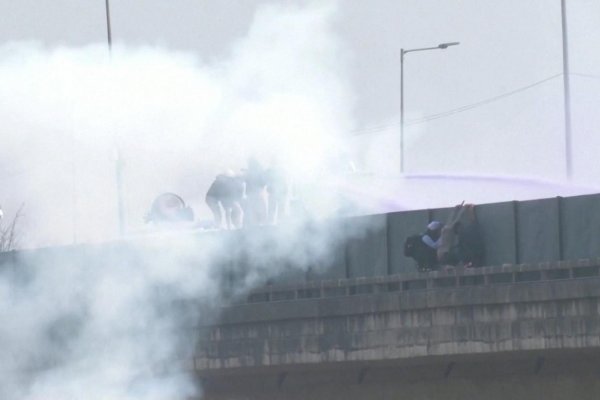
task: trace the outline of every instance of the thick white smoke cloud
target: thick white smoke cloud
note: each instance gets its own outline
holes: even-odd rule
[[[201,216],[209,214],[202,201],[212,178],[226,168],[240,169],[249,155],[258,156],[264,164],[277,156],[299,183],[326,179],[331,166],[345,150],[338,138],[352,128],[352,94],[345,86],[348,55],[332,31],[332,22],[336,16],[335,5],[315,3],[311,7],[270,6],[259,9],[247,36],[232,47],[228,59],[205,62],[193,55],[156,48],[132,48],[116,43],[111,59],[104,44],[78,48],[46,48],[36,44],[11,44],[0,47],[0,119],[3,123],[0,150],[0,182],[5,212],[25,203],[24,244],[28,247],[112,239],[117,232],[114,152],[118,149],[123,157],[127,227],[130,232],[138,230],[152,199],[161,192],[173,191],[182,195]],[[217,318],[218,304],[240,295],[290,266],[323,268],[337,241],[373,227],[365,226],[354,232],[331,225],[307,225],[305,220],[243,235],[234,232],[196,236],[166,233],[102,245],[65,248],[43,253],[23,253],[16,269],[0,267],[0,318],[5,322],[0,328],[0,398],[23,400],[56,399],[150,399],[185,398],[202,392],[185,372],[173,373],[178,361],[192,361],[195,321],[209,322]],[[383,159],[395,159],[392,133],[389,142],[365,150],[367,162],[378,163],[381,171],[390,171]],[[450,187],[425,183],[430,195],[417,199],[421,205]],[[357,196],[363,198],[369,184],[357,177]],[[371,185],[373,201],[377,202],[377,185]],[[396,187],[390,188],[387,197],[393,198]],[[403,187],[407,194],[415,187]],[[237,258],[250,261],[236,264]],[[325,200],[322,208],[331,209]]]
[[[198,396],[201,391],[193,377],[193,354],[198,336],[198,325],[207,325],[217,319],[219,307],[272,277],[291,268],[325,268],[339,241],[378,227],[367,224],[350,232],[346,223],[343,230],[334,222],[317,224],[304,221],[275,228],[266,228],[249,232],[229,232],[195,235],[167,234],[111,244],[76,246],[18,253],[15,268],[2,261],[0,271],[0,318],[11,322],[0,326],[0,346],[3,356],[0,362],[0,398],[33,400],[46,399],[166,399]]]
[[[333,4],[307,7],[270,6],[259,9],[246,38],[236,43],[228,59],[204,64],[190,54],[169,52],[163,49],[115,46],[110,59],[103,44],[79,48],[45,48],[35,44],[11,44],[0,47],[0,119],[3,123],[0,153],[0,176],[6,209],[23,202],[26,208],[25,243],[27,247],[109,240],[115,236],[117,224],[114,153],[118,149],[123,158],[128,230],[137,230],[154,196],[167,190],[179,193],[202,215],[204,193],[214,176],[226,167],[240,169],[251,154],[266,163],[276,157],[300,183],[324,177],[342,150],[338,136],[351,125],[352,98],[344,84],[345,51],[332,32]],[[339,239],[342,231],[330,225],[307,225],[307,221],[294,221],[275,231],[266,229],[245,235],[233,231],[222,235],[165,233],[106,244],[78,246],[20,253],[16,268],[3,267],[0,271],[0,317],[9,323],[0,326],[0,397],[15,399],[150,399],[183,398],[201,393],[187,373],[171,373],[175,361],[192,361],[195,321],[213,321],[218,304],[243,293],[289,266],[324,266],[329,251]]]
[[[124,185],[128,230],[138,229],[152,199],[164,190],[180,193],[203,217],[208,212],[203,203],[204,194],[214,176],[226,168],[241,169],[250,154],[267,164],[275,157],[294,174],[309,179],[322,173],[328,156],[340,150],[339,134],[349,129],[352,97],[345,86],[344,67],[347,55],[330,29],[336,8],[329,4],[309,8],[273,6],[260,8],[246,37],[233,45],[229,59],[203,63],[193,54],[171,52],[158,48],[131,48],[117,44],[110,59],[105,45],[97,45],[80,48],[45,48],[31,44],[10,44],[0,48],[0,118],[3,122],[0,173],[5,194],[15,203],[26,202],[29,242],[30,246],[107,239],[116,233],[115,153],[119,148],[124,164]]]

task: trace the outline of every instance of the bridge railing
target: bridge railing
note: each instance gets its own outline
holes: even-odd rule
[[[423,290],[507,284],[512,284],[587,278],[600,276],[600,258],[595,259],[582,259],[574,261],[562,261],[513,265],[507,264],[495,267],[471,268],[458,268],[424,273],[402,274],[383,276],[351,278],[345,279],[316,281],[290,285],[271,285],[254,290],[246,297],[238,301],[238,303],[256,303],[350,296],[381,293],[408,292]]]
[[[313,296],[353,295],[368,291],[380,290],[380,286],[400,290],[415,290],[449,286],[460,286],[518,282],[523,280],[560,279],[585,274],[587,270],[576,266],[565,275],[560,261],[585,259],[592,260],[600,256],[600,194],[580,196],[476,205],[475,211],[481,226],[485,247],[485,266],[523,265],[514,269],[498,267],[453,273],[440,272],[424,275],[416,274],[415,261],[403,255],[403,243],[407,237],[423,231],[428,222],[434,219],[444,221],[452,208],[421,210],[355,217],[315,223],[335,224],[335,232],[360,232],[337,242],[333,241],[326,257],[321,257],[311,265],[279,265],[292,260],[293,254],[283,262],[275,256],[265,260],[249,257],[246,250],[256,237],[261,237],[261,243],[267,244],[277,240],[279,227],[262,227],[252,230],[192,233],[194,246],[200,253],[208,242],[224,238],[229,241],[224,248],[232,254],[223,254],[222,269],[224,284],[234,292],[244,280],[244,273],[261,269],[260,263],[278,265],[266,265],[265,279],[270,285],[252,293],[251,299],[279,300],[309,298]],[[22,269],[37,262],[41,259],[63,255],[62,259],[72,263],[91,260],[101,267],[102,260],[112,259],[125,262],[137,244],[124,241],[107,244],[72,246],[0,254],[0,268],[17,265]],[[547,271],[524,265],[552,265]],[[354,284],[345,283],[339,288],[335,282],[340,280],[362,282]],[[178,248],[164,248],[176,256]],[[284,289],[290,285],[299,287],[296,291]],[[275,276],[271,275],[274,270],[281,271]],[[596,266],[588,265],[592,272]],[[65,257],[73,252],[74,257]],[[141,237],[137,242],[145,243]]]
[[[600,194],[476,205],[475,209],[481,228],[485,245],[485,265],[526,264],[585,259],[600,257]],[[337,249],[332,249],[332,258],[326,263],[312,267],[307,271],[287,271],[271,280],[274,285],[282,285],[300,283],[304,281],[314,281],[411,274],[416,271],[416,263],[403,255],[403,243],[408,236],[422,232],[429,221],[434,220],[445,221],[452,208],[421,210],[349,218],[344,223],[356,226],[366,226],[364,235],[350,239]]]

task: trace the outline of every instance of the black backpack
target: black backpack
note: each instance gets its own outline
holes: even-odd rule
[[[422,239],[422,235],[418,234],[416,235],[412,235],[407,238],[406,239],[404,243],[404,256],[409,257],[415,257],[419,248],[423,245]]]

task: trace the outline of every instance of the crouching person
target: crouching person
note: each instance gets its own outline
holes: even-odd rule
[[[417,262],[419,271],[428,271],[437,269],[441,266],[452,266],[463,265],[467,267],[473,267],[482,266],[484,262],[484,244],[481,229],[476,216],[473,204],[462,204],[455,207],[446,224],[436,221],[428,223],[426,233],[410,236],[404,243],[404,255],[412,258]]]
[[[441,244],[441,232],[443,225],[438,221],[432,221],[427,226],[426,232],[422,234],[413,235],[407,238],[404,244],[404,255],[413,259],[417,262],[418,270],[423,272],[437,269],[439,266],[437,251]]]

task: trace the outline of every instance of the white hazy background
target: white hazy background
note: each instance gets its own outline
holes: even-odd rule
[[[427,47],[448,41],[462,41],[458,48],[407,55],[406,69],[407,120],[418,119],[505,93],[561,72],[560,3],[546,0],[489,2],[406,1],[283,2],[207,2],[201,9],[195,1],[168,2],[132,0],[112,3],[115,46],[109,59],[105,41],[103,2],[51,2],[0,0],[1,37],[10,39],[0,46],[0,202],[9,216],[24,202],[23,244],[28,247],[107,240],[116,236],[115,150],[119,148],[123,158],[127,229],[136,232],[154,196],[165,191],[179,192],[200,215],[208,215],[202,201],[211,179],[225,168],[241,169],[249,155],[256,155],[266,164],[278,156],[294,176],[309,182],[327,177],[332,166],[352,153],[360,168],[388,175],[397,168],[399,48]],[[186,374],[157,373],[147,365],[189,354],[180,348],[178,310],[160,308],[173,301],[199,299],[209,311],[205,314],[184,316],[210,322],[218,316],[211,307],[224,301],[216,271],[230,247],[219,239],[208,242],[200,250],[184,237],[156,236],[139,245],[143,250],[117,253],[116,261],[100,266],[78,253],[59,259],[30,257],[38,273],[0,274],[0,318],[0,354],[0,393],[6,398],[31,400],[65,398],[108,399],[157,399],[198,395],[202,392]],[[407,129],[407,171],[413,173],[487,174],[563,181],[562,81],[559,77],[507,99]],[[572,48],[575,183],[596,185],[597,165],[600,57],[593,44],[600,40],[598,1],[569,1]],[[259,240],[246,243],[247,249],[267,267],[247,272],[237,290],[240,295],[276,273],[288,256],[304,266],[324,259],[341,235],[338,230],[318,230],[307,236],[302,224],[284,226],[275,245]],[[438,197],[444,201],[455,188],[447,181]],[[166,294],[156,299],[156,289]]]
[[[245,158],[236,156],[252,139],[254,127],[269,124],[258,136],[312,143],[298,151],[309,165],[322,154],[332,137],[343,135],[343,147],[349,147],[358,168],[387,176],[398,172],[399,49],[435,46],[439,42],[458,41],[462,44],[448,49],[407,54],[405,66],[406,121],[414,121],[502,95],[554,76],[530,89],[438,119],[407,126],[405,162],[407,174],[445,174],[523,177],[559,182],[565,179],[560,0],[484,2],[468,0],[457,3],[434,0],[391,1],[387,0],[330,2],[249,0],[243,2],[179,0],[168,4],[160,0],[125,0],[111,3],[112,30],[115,47],[110,67],[105,53],[106,34],[104,2],[0,0],[3,75],[0,93],[3,122],[0,152],[0,203],[10,217],[23,201],[27,206],[22,228],[29,246],[103,238],[116,233],[113,153],[118,142],[124,159],[127,228],[135,232],[152,196],[163,190],[177,190],[202,219],[210,215],[202,199],[209,180],[224,167],[239,169]],[[600,3],[594,0],[567,0],[572,99],[574,184],[595,188],[600,167],[594,154],[599,144],[600,55],[595,46],[600,39]],[[301,29],[288,21],[303,18],[303,9],[329,9],[329,21],[317,28],[307,19]],[[34,131],[45,140],[34,140],[48,157],[51,149],[61,152],[60,167],[35,154],[33,142],[16,149],[11,143],[34,141],[23,131]],[[167,134],[173,147],[192,130],[202,144],[177,153],[164,148]],[[158,184],[171,168],[158,163],[173,154],[186,172]],[[36,187],[34,195],[20,190],[46,171],[54,176],[52,183]],[[200,153],[200,149],[224,135],[221,146],[228,144],[227,155],[219,158],[215,149]],[[96,168],[93,184],[77,157]],[[291,108],[314,117],[291,119],[285,115]],[[98,186],[95,195],[106,195],[106,200],[90,202],[90,186]],[[32,227],[42,214],[55,228]],[[283,9],[289,16],[278,21],[271,8]],[[451,191],[467,199],[470,191],[459,186]],[[305,126],[299,139],[284,135]],[[101,134],[104,146],[84,138]],[[142,181],[149,195],[143,197],[136,186]],[[140,168],[153,158],[152,173]],[[40,195],[47,199],[44,213],[39,209]],[[88,220],[106,222],[90,230]],[[315,112],[321,116],[320,128],[314,128]],[[144,156],[131,149],[132,143],[146,151]],[[150,151],[160,143],[160,158]],[[271,106],[280,107],[275,115],[266,111]],[[218,165],[202,161],[218,157]],[[440,193],[438,203],[443,202],[447,193]],[[491,195],[482,201],[500,200]],[[194,116],[188,113],[195,101]]]
[[[228,59],[208,63],[189,53],[156,47],[116,44],[110,58],[104,45],[48,46],[38,43],[10,43],[0,47],[0,120],[4,121],[0,162],[4,185],[12,191],[5,205],[26,204],[22,227],[26,247],[111,240],[116,234],[115,152],[118,148],[123,157],[128,229],[138,230],[153,198],[163,191],[176,191],[198,209],[214,176],[226,168],[243,168],[248,156],[257,156],[266,164],[277,158],[291,174],[307,182],[325,178],[344,151],[340,135],[351,128],[352,97],[344,81],[348,54],[331,28],[336,12],[335,2],[307,7],[270,5],[258,9],[246,36],[235,43]],[[292,264],[299,268],[325,264],[342,233],[333,226],[307,228],[301,219],[273,231],[248,235],[243,245],[231,235],[194,235],[164,232],[130,239],[125,242],[19,253],[20,268],[0,270],[0,318],[11,323],[0,326],[0,397],[20,400],[63,399],[162,399],[201,396],[201,389],[189,373],[198,324],[208,324],[218,317],[218,307],[245,293]],[[222,292],[224,270],[239,245],[253,263],[234,273],[238,278],[228,295]],[[373,227],[362,227],[352,231],[345,227],[343,236],[358,235]],[[193,302],[192,312],[180,306],[186,302]]]
[[[246,37],[235,42],[229,59],[206,64],[192,54],[153,47],[132,47],[116,44],[110,58],[105,45],[49,48],[40,45],[17,43],[0,47],[0,117],[4,122],[0,167],[6,173],[3,186],[11,190],[10,200],[25,203],[24,230],[28,246],[95,241],[113,237],[117,231],[115,159],[118,148],[124,163],[124,187],[128,231],[139,230],[154,197],[165,191],[177,192],[203,217],[208,216],[203,197],[214,177],[228,168],[240,171],[249,156],[257,156],[266,168],[276,158],[293,175],[309,181],[324,173],[327,160],[340,151],[342,133],[351,127],[352,98],[345,84],[346,52],[330,29],[335,7],[329,4],[310,8],[268,6],[258,11]]]

